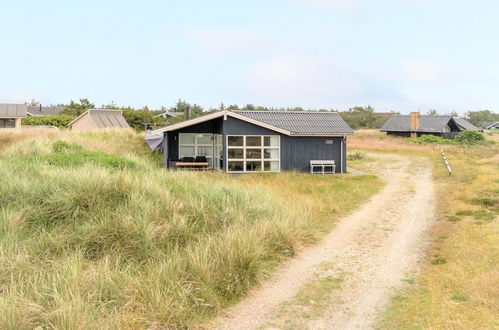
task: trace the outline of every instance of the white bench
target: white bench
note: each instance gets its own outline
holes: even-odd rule
[[[335,172],[335,161],[333,160],[310,160],[310,168],[311,174],[334,174]],[[316,169],[320,169],[317,172]]]

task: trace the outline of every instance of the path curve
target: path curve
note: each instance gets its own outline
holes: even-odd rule
[[[317,245],[303,252],[283,266],[278,273],[234,307],[230,308],[216,320],[214,329],[253,329],[283,327],[287,321],[277,314],[280,305],[293,298],[303,285],[314,279],[321,264],[326,262],[334,264],[335,271],[350,274],[345,277],[340,289],[333,293],[322,315],[301,325],[313,329],[368,329],[373,327],[380,311],[408,273],[414,272],[428,242],[427,231],[434,219],[434,186],[431,176],[431,165],[427,159],[395,155],[386,155],[376,154],[383,160],[372,164],[372,170],[378,173],[386,182],[384,189],[351,215],[340,220],[336,227]]]

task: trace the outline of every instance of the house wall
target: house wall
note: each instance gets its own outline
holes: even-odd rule
[[[224,121],[223,126],[224,142],[227,135],[279,135],[281,142],[281,170],[294,170],[308,172],[310,171],[310,160],[335,160],[337,173],[346,172],[346,143],[343,143],[343,137],[304,137],[288,136],[232,117],[228,117],[226,121]],[[333,144],[326,144],[326,140],[332,140]],[[343,145],[343,156],[341,155],[342,143]],[[343,161],[343,166],[341,166],[341,161]],[[224,149],[224,155],[226,154]]]
[[[164,164],[168,164],[168,160],[178,159],[178,133],[202,133],[223,134],[224,150],[223,155],[226,156],[226,139],[227,135],[280,135],[281,170],[294,170],[306,172],[310,172],[310,160],[334,160],[336,164],[336,173],[346,172],[346,141],[341,137],[328,137],[310,136],[304,137],[288,136],[257,125],[252,124],[232,117],[227,117],[227,119],[219,118],[209,121],[170,132],[165,132]],[[226,170],[226,159],[224,159],[223,165],[223,169]],[[326,140],[332,141],[332,144],[326,144]]]
[[[18,117],[0,117],[0,129],[17,129],[21,127],[21,122],[22,118]]]
[[[222,134],[222,124],[223,118],[218,118],[213,120],[205,122],[195,125],[187,127],[174,131],[170,132],[166,132],[166,139],[163,141],[167,141],[167,152],[164,153],[165,158],[163,163],[167,164],[167,159],[174,160],[178,160],[179,156],[178,139],[178,133],[203,133]]]
[[[97,127],[87,112],[86,114],[81,117],[71,125],[71,130],[76,131],[87,131],[97,129]]]

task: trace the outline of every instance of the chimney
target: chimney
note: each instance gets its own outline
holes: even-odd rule
[[[185,116],[185,120],[187,120],[191,119],[191,108],[188,106],[187,106],[184,111],[185,113],[184,112]]]
[[[417,137],[417,135],[416,130],[418,129],[420,121],[420,116],[419,112],[411,112],[410,115],[410,123],[411,137],[413,138]]]

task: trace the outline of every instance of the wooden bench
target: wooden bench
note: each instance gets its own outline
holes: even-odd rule
[[[334,174],[335,172],[335,161],[333,160],[310,160],[310,170],[311,174]],[[319,171],[315,171],[315,169],[319,169]]]
[[[204,170],[208,169],[209,163],[207,162],[175,162],[175,167],[185,169],[189,169]]]

